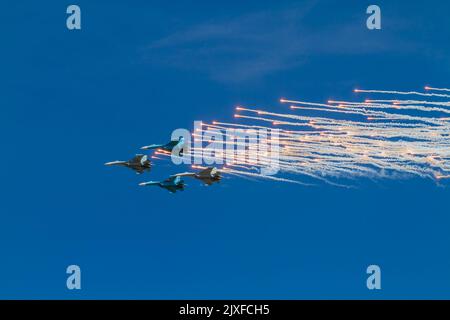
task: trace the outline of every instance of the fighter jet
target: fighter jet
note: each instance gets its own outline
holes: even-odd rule
[[[151,161],[149,160],[147,155],[139,154],[133,158],[127,161],[114,161],[105,163],[105,165],[110,166],[116,165],[123,166],[127,167],[133,170],[138,174],[142,174],[145,171],[149,171],[151,168]]]
[[[185,143],[184,137],[180,137],[179,140],[174,140],[169,142],[165,144],[155,144],[141,147],[142,150],[159,149],[169,152],[173,152],[171,151],[176,147],[179,151],[180,149],[179,155],[182,156],[183,154],[183,150]]]
[[[174,176],[172,176],[167,179],[163,181],[153,181],[145,182],[138,184],[141,186],[154,186],[152,185],[158,186],[167,190],[171,193],[175,193],[177,191],[184,191],[185,185],[184,181],[180,177]]]
[[[209,186],[215,182],[219,182],[222,178],[220,173],[217,169],[216,167],[210,167],[208,168],[203,170],[196,173],[194,172],[189,172],[181,173],[173,175],[175,177],[180,177],[187,176],[192,177],[196,179],[201,180],[204,184]]]

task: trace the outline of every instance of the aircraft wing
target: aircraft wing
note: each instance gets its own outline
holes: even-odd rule
[[[145,186],[158,185],[161,183],[157,181],[148,181],[150,182],[145,182],[139,183],[139,186]]]
[[[167,183],[174,182],[177,177],[178,176],[174,175],[172,176],[171,176],[165,180],[163,181]]]
[[[174,193],[178,190],[177,189],[175,186],[166,186],[163,188],[166,188],[169,192]]]
[[[144,169],[143,169],[140,167],[132,167],[133,170],[136,171],[137,174],[141,174],[144,173]]]
[[[106,166],[119,165],[125,165],[128,163],[125,161],[111,161],[113,162],[109,162],[105,163]]]
[[[165,145],[157,144],[154,144],[150,145],[141,147],[141,150],[145,150],[154,149],[161,148]]]
[[[201,180],[203,183],[209,186],[212,185],[213,181],[213,180],[207,177],[202,177]]]
[[[171,176],[171,177],[175,177],[180,176],[178,177],[189,176],[195,176],[196,174],[192,172],[186,172],[184,173],[178,173]]]

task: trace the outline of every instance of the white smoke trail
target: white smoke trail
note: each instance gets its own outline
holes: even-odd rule
[[[437,91],[450,92],[450,89],[446,88],[435,88],[427,86],[426,85],[425,90],[433,91]]]
[[[432,97],[439,97],[450,98],[450,95],[445,94],[425,93],[417,92],[413,91],[407,92],[397,91],[377,90],[371,90],[355,89],[354,91],[358,93],[373,93],[388,94],[407,95],[414,95]]]
[[[298,175],[330,184],[344,186],[336,179],[354,179],[359,176],[373,179],[380,177],[415,176],[437,180],[442,180],[450,178],[450,117],[440,117],[435,114],[450,114],[450,102],[427,100],[366,100],[362,102],[338,101],[329,101],[325,103],[281,99],[281,103],[289,103],[295,114],[240,107],[236,107],[236,119],[251,121],[247,124],[215,121],[211,124],[203,123],[202,128],[193,135],[195,139],[219,131],[227,138],[234,135],[227,132],[228,129],[269,130],[278,129],[279,154],[278,165],[280,174]],[[222,172],[239,176],[248,176],[282,182],[303,183],[298,181],[276,176],[265,176],[251,171],[260,169],[271,164],[273,160],[270,155],[258,149],[250,149],[242,142],[224,141],[223,146],[244,147],[235,152],[233,163],[225,163],[226,167]],[[376,94],[407,95],[415,95],[438,98],[446,98],[450,95],[431,93],[372,90],[355,90],[359,92]],[[193,157],[204,157],[203,148],[196,147],[189,151]],[[430,91],[450,92],[450,89],[426,88]],[[265,143],[272,143],[271,139],[263,137],[261,141]],[[256,159],[254,163],[249,163],[249,158]],[[320,116],[310,115],[319,112]],[[214,158],[207,154],[206,159]],[[286,130],[292,126],[295,130]]]

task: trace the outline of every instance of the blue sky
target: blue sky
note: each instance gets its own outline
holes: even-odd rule
[[[353,87],[407,90],[420,90],[425,85],[448,87],[450,67],[450,23],[447,16],[450,3],[432,1],[376,1],[382,11],[382,31],[370,31],[365,28],[367,1],[230,1],[226,2],[106,1],[76,1],[82,12],[82,31],[68,31],[65,25],[67,1],[10,2],[0,14],[2,31],[0,117],[3,152],[1,161],[0,286],[0,298],[268,298],[280,299],[321,298],[450,298],[449,209],[449,189],[421,179],[363,181],[358,189],[345,189],[324,185],[312,187],[229,178],[209,189],[189,180],[188,191],[173,195],[162,190],[136,187],[140,181],[163,178],[180,170],[169,163],[157,162],[152,172],[141,177],[128,170],[105,168],[103,162],[132,157],[142,145],[166,141],[174,128],[191,128],[194,120],[232,120],[234,105],[243,104],[277,109],[280,96],[323,102],[330,98],[354,99]],[[72,263],[82,267],[82,291],[67,291],[65,268]],[[382,291],[367,291],[365,268],[372,263],[382,268]]]

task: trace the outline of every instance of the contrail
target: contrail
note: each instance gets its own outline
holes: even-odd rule
[[[280,99],[280,102],[283,103],[303,104],[305,105],[318,106],[328,107],[331,105],[327,104],[317,103],[309,102],[305,101],[291,100]]]
[[[435,88],[427,86],[426,85],[425,90],[433,91],[437,91],[450,92],[450,89],[444,88]]]
[[[278,177],[265,175],[252,173],[243,171],[236,170],[225,167],[221,169],[222,172],[227,173],[233,173],[237,174],[250,176],[265,179],[281,182],[285,182],[303,185],[304,186],[312,186],[311,184],[303,183],[302,182]]]
[[[361,102],[354,103],[356,102],[337,101],[333,101],[333,103],[339,103],[339,108],[342,109],[348,108],[351,110],[357,109],[356,107],[362,108],[377,109],[384,109],[407,110],[417,110],[427,112],[435,112],[450,113],[450,109],[441,108],[433,107],[427,107],[418,105],[414,105],[414,101],[406,101],[404,106],[402,101],[395,101],[389,100],[392,104],[382,103],[376,103],[376,101],[370,102],[371,101]],[[301,107],[291,106],[291,109],[297,109]],[[415,103],[421,104],[419,100]],[[448,106],[445,103],[444,106]]]
[[[375,93],[388,94],[407,95],[415,95],[422,96],[435,97],[439,97],[450,98],[450,95],[445,94],[425,93],[417,92],[413,91],[407,92],[397,91],[377,90],[371,90],[355,89],[354,92],[359,93]]]
[[[235,119],[240,122],[202,122],[202,127],[192,135],[198,144],[188,151],[185,156],[211,161],[222,160],[218,166],[223,174],[297,184],[309,185],[310,180],[341,187],[359,178],[378,179],[408,177],[412,176],[439,181],[450,179],[450,101],[436,101],[436,98],[446,98],[450,95],[433,93],[369,90],[356,90],[356,92],[367,93],[375,96],[361,102],[340,100],[331,100],[326,103],[304,101],[295,99],[279,99],[282,104],[289,107],[281,111],[279,106],[265,111],[260,108],[236,107]],[[262,129],[263,135],[258,133],[258,144],[256,148],[245,139],[237,140],[235,130],[258,132]],[[221,145],[227,148],[223,151],[213,152],[202,145],[211,143],[211,136],[220,132],[223,139]],[[425,100],[413,100],[395,99],[405,95],[414,95],[429,97]],[[259,173],[265,168],[272,168],[276,163],[277,175],[264,175]],[[426,87],[426,91],[450,92],[450,89]],[[376,97],[381,94],[389,94],[393,96],[391,100],[381,100]],[[155,154],[166,159],[170,154],[156,150]],[[272,149],[275,145],[278,151],[274,156]],[[276,131],[276,140],[271,134]],[[307,178],[306,182],[299,181]]]

